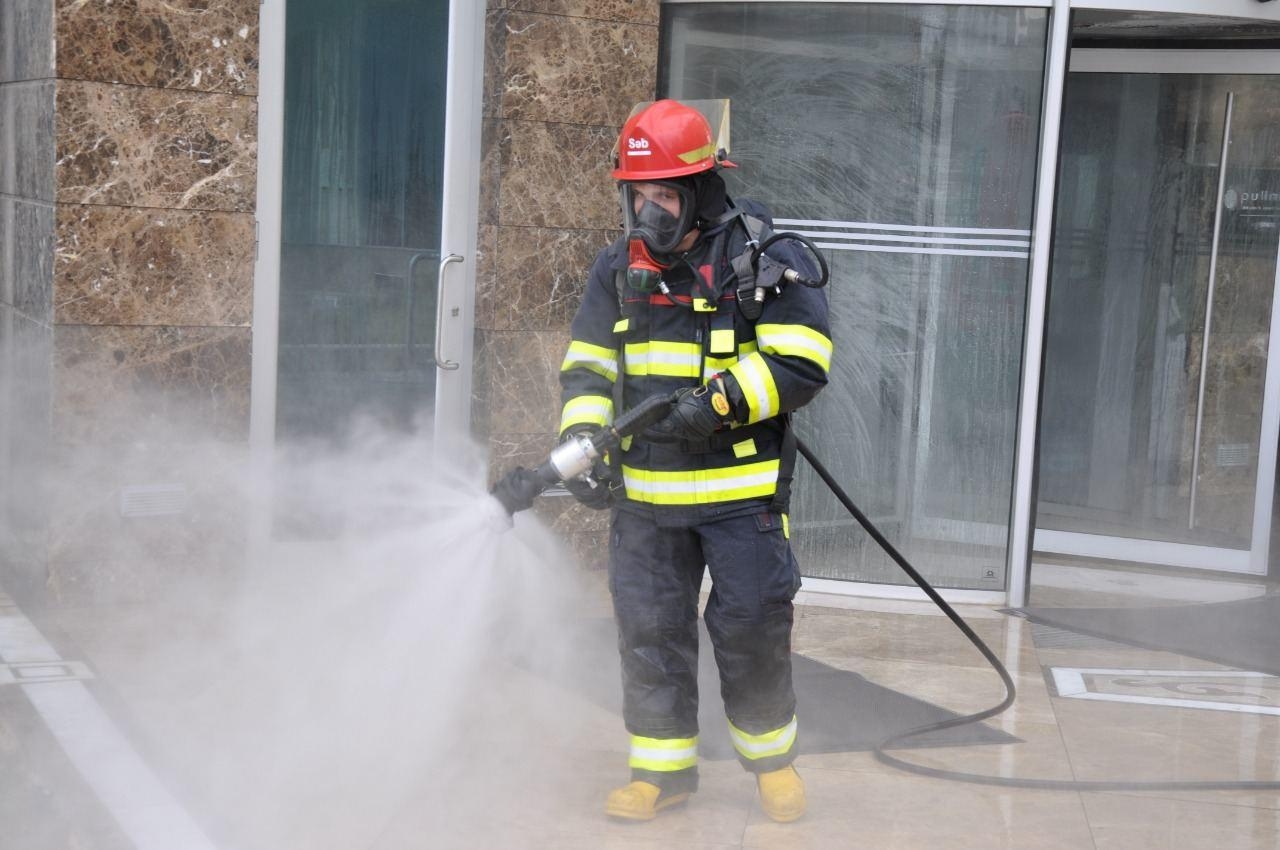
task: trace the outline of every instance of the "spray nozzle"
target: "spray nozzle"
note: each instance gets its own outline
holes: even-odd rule
[[[575,435],[561,443],[540,466],[532,470],[519,466],[497,481],[491,491],[510,515],[529,508],[537,496],[558,482],[577,478],[590,473],[598,459],[628,436],[641,432],[667,416],[672,406],[670,395],[658,394],[646,399],[617,418],[612,425],[604,427],[590,435],[584,434]]]

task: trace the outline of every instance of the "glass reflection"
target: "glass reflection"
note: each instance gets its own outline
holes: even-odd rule
[[[1000,590],[1004,586],[1018,386],[1046,30],[1044,9],[978,7],[751,3],[665,7],[662,90],[675,98],[731,98],[733,157],[741,166],[731,185],[771,205],[781,228],[810,233],[825,247],[833,270],[829,291],[836,348],[831,386],[799,418],[800,433],[891,540],[938,586]],[[793,509],[796,547],[807,575],[887,583],[907,580],[848,517],[819,479],[800,463]]]

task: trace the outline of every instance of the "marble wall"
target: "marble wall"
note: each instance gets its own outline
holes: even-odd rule
[[[473,421],[476,434],[490,443],[494,471],[539,462],[555,444],[560,408],[557,375],[568,341],[568,329],[594,255],[616,235],[619,220],[616,192],[609,173],[616,134],[635,102],[652,99],[656,88],[659,0],[489,0],[485,67],[484,144],[479,243],[484,259],[477,282],[476,363]],[[607,514],[587,511],[569,499],[542,500],[537,509],[576,546],[585,565],[602,566]]]
[[[0,202],[3,331],[12,346],[22,334],[29,377],[7,379],[43,396],[43,425],[8,421],[9,436],[45,433],[49,450],[40,480],[50,481],[41,580],[60,597],[108,587],[145,586],[138,546],[152,550],[164,540],[167,570],[191,566],[208,547],[190,516],[148,521],[124,518],[118,497],[124,488],[183,477],[162,459],[175,457],[200,440],[247,443],[256,191],[258,0],[122,0],[88,4],[78,0],[6,0],[0,16]]]
[[[178,476],[171,462],[194,437],[172,423],[199,423],[200,437],[241,445],[247,438],[256,179],[258,0],[7,0],[0,11],[0,346],[5,346],[0,399],[31,414],[23,421],[0,415],[1,462],[38,456],[29,443],[41,439],[59,503],[31,511],[43,524],[35,582],[66,601],[93,597],[103,588],[145,588],[145,560],[190,570],[210,547],[190,516],[140,521],[123,518],[118,495],[126,488]],[[559,411],[557,373],[589,264],[617,227],[616,195],[608,174],[615,133],[634,103],[654,96],[659,0],[488,0],[474,411],[475,434],[493,448],[494,469],[541,459],[554,443]],[[597,563],[605,517],[580,510],[571,500],[549,500],[539,507]],[[26,487],[9,487],[9,502],[33,506]]]

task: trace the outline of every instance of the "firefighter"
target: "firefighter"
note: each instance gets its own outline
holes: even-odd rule
[[[804,785],[794,766],[798,728],[791,676],[792,600],[800,585],[799,567],[789,544],[787,502],[796,449],[787,432],[786,415],[810,401],[826,383],[832,349],[824,291],[797,285],[771,289],[760,302],[741,286],[745,260],[770,224],[768,212],[757,203],[731,201],[719,170],[730,166],[700,111],[675,101],[662,99],[633,114],[621,130],[613,176],[619,183],[624,235],[599,253],[592,267],[560,373],[563,400],[561,438],[607,425],[615,414],[656,393],[670,394],[675,402],[667,418],[630,441],[595,469],[593,479],[566,482],[573,495],[592,508],[612,508],[609,579],[621,656],[625,724],[630,736],[630,782],[608,794],[606,813],[626,820],[648,820],[665,808],[685,802],[697,788],[697,609],[704,568],[713,581],[704,614],[719,673],[729,732],[741,764],[756,776],[762,807],[774,821],[793,821],[805,812]],[[806,254],[780,240],[766,252],[775,260],[807,275],[813,270]]]

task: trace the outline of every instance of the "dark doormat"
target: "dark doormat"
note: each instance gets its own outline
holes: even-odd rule
[[[955,713],[876,684],[859,675],[793,653],[793,682],[797,697],[800,754],[869,751],[892,734],[955,717]],[[611,619],[584,620],[574,636],[569,662],[555,671],[526,659],[520,665],[621,716],[621,689],[616,629]],[[728,733],[713,652],[704,625],[699,620],[699,757],[713,760],[736,758]],[[903,746],[922,747],[1015,743],[1020,739],[982,724],[969,724],[912,739]],[[596,671],[589,675],[574,675],[575,670]],[[597,675],[602,670],[612,671],[612,677]]]
[[[1166,651],[1245,670],[1280,675],[1280,595],[1274,594],[1246,600],[1170,607],[1113,609],[1083,608],[1036,608],[1008,609],[1007,613],[1023,616],[1037,623],[1148,649]]]

